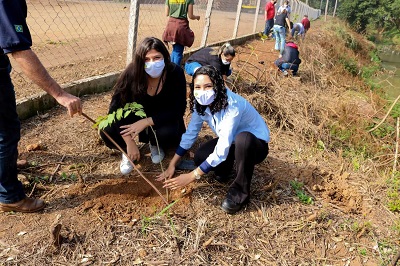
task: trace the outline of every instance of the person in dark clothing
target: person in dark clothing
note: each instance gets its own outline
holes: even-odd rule
[[[222,210],[230,214],[238,212],[250,200],[250,187],[255,165],[262,162],[267,156],[269,151],[270,131],[263,118],[247,100],[227,88],[218,70],[212,66],[202,66],[195,73],[190,88],[190,106],[192,114],[187,130],[182,136],[179,146],[166,171],[158,176],[158,181],[164,181],[164,187],[172,189],[179,189],[198,179],[203,175],[213,170],[218,182],[226,182],[230,180],[230,173],[236,161],[236,176],[230,185],[226,196],[221,205]],[[202,144],[195,153],[194,160],[198,167],[189,173],[181,174],[173,178],[176,167],[184,154],[193,146],[205,121],[216,135],[216,137]]]
[[[287,15],[287,10],[283,9],[281,13],[278,15],[276,17],[275,23],[273,27],[274,34],[276,39],[275,44],[275,50],[280,51],[280,54],[282,54],[285,46],[286,31],[285,24],[286,23],[289,29],[289,33],[291,31],[291,27],[289,19]]]
[[[82,104],[80,99],[64,91],[54,79],[48,73],[37,56],[31,49],[32,41],[29,29],[26,22],[27,12],[26,0],[10,0],[8,1],[0,1],[0,211],[29,212],[35,212],[43,209],[45,205],[43,200],[27,197],[25,193],[22,185],[17,176],[18,143],[20,139],[20,123],[16,108],[16,101],[14,87],[11,80],[10,73],[12,68],[8,56],[11,55],[19,65],[25,75],[54,98],[60,104],[67,108],[70,116],[82,113]]]
[[[165,157],[164,148],[175,147],[179,142],[181,136],[185,129],[183,118],[186,107],[186,82],[183,69],[170,61],[170,57],[166,47],[162,41],[154,37],[149,37],[144,39],[138,47],[133,60],[121,74],[114,87],[114,91],[109,109],[109,113],[113,112],[129,103],[135,102],[142,105],[147,118],[140,118],[133,113],[105,128],[105,131],[124,149],[131,160],[136,161],[140,160],[140,153],[135,141],[135,137],[139,136],[139,141],[145,143],[150,142],[151,159],[153,163],[159,163]],[[122,154],[122,160],[120,166],[121,174],[129,174],[133,169],[128,159]],[[107,146],[111,148],[115,148],[105,135],[101,133],[101,136]],[[160,152],[159,152],[154,134],[150,127],[151,125],[155,131],[158,143],[160,147]]]
[[[215,67],[222,75],[225,82],[226,78],[231,75],[230,65],[236,54],[234,47],[228,43],[226,43],[220,47],[208,47],[201,49],[190,56],[187,60],[185,64],[185,70],[188,75],[193,76],[196,70],[202,66],[211,65]]]
[[[282,55],[282,57],[278,58],[274,63],[283,73],[284,75],[288,75],[288,70],[291,70],[293,75],[296,75],[299,67],[300,62],[301,64],[301,58],[300,60],[299,55],[298,46],[293,42],[289,41],[286,45],[284,51]]]

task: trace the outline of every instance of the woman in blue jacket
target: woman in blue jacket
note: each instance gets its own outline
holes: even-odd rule
[[[190,103],[192,115],[187,131],[183,134],[178,148],[166,171],[158,177],[160,181],[167,177],[164,187],[177,189],[187,185],[210,171],[214,171],[217,180],[222,182],[228,181],[230,172],[233,167],[235,160],[237,174],[229,188],[226,197],[220,207],[226,212],[232,214],[238,212],[250,199],[250,185],[255,165],[263,161],[268,153],[268,143],[270,139],[269,130],[263,118],[247,100],[225,87],[221,74],[212,66],[204,66],[195,71],[190,88]],[[194,143],[202,127],[203,122],[207,123],[217,137],[204,143],[195,153],[194,161],[198,167],[189,173],[172,178],[177,165],[181,158]]]

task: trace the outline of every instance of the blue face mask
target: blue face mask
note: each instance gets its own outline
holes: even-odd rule
[[[197,101],[200,105],[209,105],[214,101],[215,97],[215,93],[213,89],[209,90],[194,90],[194,96]]]
[[[164,69],[165,65],[164,59],[161,60],[152,62],[146,62],[145,65],[145,70],[147,74],[153,78],[157,78],[160,77]]]

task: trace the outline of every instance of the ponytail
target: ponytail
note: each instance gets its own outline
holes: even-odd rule
[[[228,42],[226,43],[220,47],[219,52],[219,54],[224,54],[224,56],[226,56],[231,55],[229,56],[235,57],[235,50],[233,46],[229,43]]]

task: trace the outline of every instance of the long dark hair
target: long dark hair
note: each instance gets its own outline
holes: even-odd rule
[[[222,75],[220,73],[215,67],[209,65],[207,66],[203,66],[196,70],[193,76],[192,81],[190,85],[190,94],[189,98],[190,100],[191,112],[197,111],[200,115],[204,115],[205,109],[206,111],[207,106],[200,105],[196,100],[194,96],[194,81],[198,75],[208,75],[214,85],[213,89],[215,93],[215,98],[212,104],[209,106],[212,114],[220,111],[228,106],[227,96],[227,92]]]
[[[148,77],[145,71],[145,58],[148,52],[153,49],[161,53],[164,57],[165,67],[161,78],[164,78],[166,72],[169,72],[174,66],[171,62],[169,53],[163,42],[157,38],[153,37],[147,37],[141,42],[137,48],[132,61],[120,75],[114,87],[114,97],[118,97],[121,105],[125,105],[127,102],[138,101],[147,93],[148,81]]]

